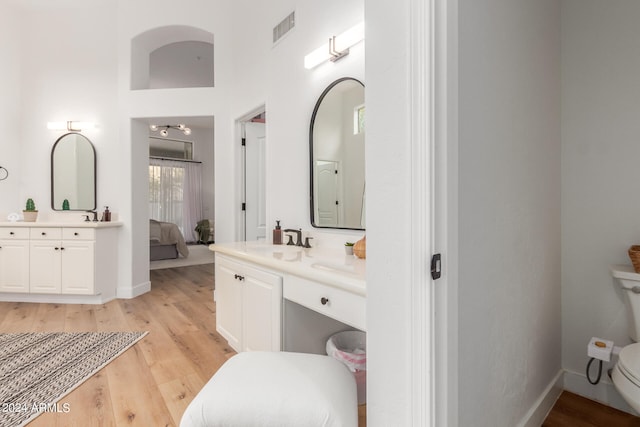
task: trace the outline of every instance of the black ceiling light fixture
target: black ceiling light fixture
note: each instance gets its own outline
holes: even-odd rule
[[[163,137],[168,137],[168,129],[174,129],[180,131],[185,135],[191,135],[191,129],[184,124],[170,125],[159,125],[151,124],[149,127],[151,131],[155,132],[159,131],[159,134]]]

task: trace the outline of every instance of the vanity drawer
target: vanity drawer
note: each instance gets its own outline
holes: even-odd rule
[[[91,228],[64,228],[62,234],[62,240],[95,240],[95,229]]]
[[[61,228],[47,227],[39,228],[30,228],[30,240],[60,240],[62,235]]]
[[[295,302],[317,312],[364,331],[366,330],[366,302],[365,297],[313,281],[290,275],[285,278],[283,289],[283,298]]]
[[[6,227],[8,228],[0,228],[0,239],[29,239],[29,228],[12,228]]]

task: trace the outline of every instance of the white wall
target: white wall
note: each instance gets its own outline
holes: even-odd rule
[[[20,97],[21,79],[21,39],[15,37],[21,26],[22,17],[18,9],[11,4],[5,4],[0,15],[0,55],[3,59],[0,69],[0,86],[2,90],[2,96],[0,96],[0,125],[3,130],[3,137],[0,141],[0,166],[6,168],[9,173],[8,179],[0,181],[0,220],[5,220],[8,212],[15,212],[24,208],[21,204],[27,201],[21,200],[20,193],[21,178],[20,169],[21,137],[21,128],[15,124],[20,122],[21,101]],[[0,174],[4,175],[4,171]]]
[[[63,133],[46,129],[47,122],[73,120],[97,122],[100,128],[82,133],[94,143],[98,155],[97,182],[98,207],[108,204],[115,212],[120,207],[118,186],[111,185],[119,154],[112,149],[117,142],[116,109],[116,54],[115,35],[112,23],[115,19],[115,12],[109,1],[95,0],[90,6],[82,4],[72,7],[17,8],[13,21],[1,26],[8,33],[2,39],[10,43],[3,50],[9,60],[3,62],[3,84],[8,96],[3,95],[1,103],[9,102],[0,120],[11,119],[11,125],[6,126],[11,137],[0,140],[0,150],[8,152],[10,179],[2,183],[8,183],[8,197],[0,197],[0,213],[23,210],[25,199],[32,196],[40,213],[40,219],[45,220],[52,215],[50,195],[50,155],[53,144]],[[76,215],[81,220],[80,213],[67,213],[68,216]],[[19,162],[14,156],[19,152]]]
[[[233,162],[229,160],[232,144],[233,122],[230,118],[228,101],[233,80],[231,71],[233,48],[231,36],[231,7],[225,2],[213,2],[202,0],[192,0],[180,3],[180,13],[167,13],[175,9],[175,2],[170,0],[156,1],[147,0],[135,2],[119,2],[118,55],[120,137],[130,149],[130,176],[123,175],[126,184],[122,187],[131,201],[122,212],[126,219],[123,242],[123,250],[119,256],[124,270],[121,280],[125,288],[130,281],[129,289],[122,289],[119,296],[126,296],[128,291],[134,294],[147,289],[149,280],[148,261],[147,183],[141,171],[148,161],[148,152],[138,149],[142,142],[146,144],[147,128],[141,124],[142,120],[131,122],[130,118],[189,116],[213,116],[216,124],[214,132],[215,148],[215,181],[221,182],[235,173]],[[160,89],[131,91],[130,75],[132,60],[131,40],[138,35],[155,28],[169,25],[190,26],[213,34],[215,58],[215,88]],[[233,204],[223,202],[233,197],[233,189],[221,184],[216,190],[216,197],[220,197],[223,203],[216,203],[216,241],[231,241],[234,218]]]
[[[605,375],[599,387],[588,385],[584,374],[587,362],[586,345],[592,336],[613,340],[620,346],[628,344],[626,311],[621,294],[609,271],[609,264],[630,264],[626,251],[630,245],[640,243],[640,200],[635,177],[640,159],[640,56],[638,50],[640,2],[628,0],[602,1],[594,0],[564,0],[562,14],[562,245],[562,298],[563,366],[568,372],[566,385],[568,389],[619,407],[623,403]]]
[[[237,25],[234,35],[237,57],[235,70],[236,80],[234,91],[234,117],[238,118],[260,105],[266,104],[267,124],[267,161],[266,180],[267,202],[267,227],[272,228],[278,218],[284,227],[310,229],[309,184],[309,127],[311,117],[316,101],[326,86],[340,77],[349,76],[364,81],[364,42],[355,46],[347,57],[335,63],[327,63],[308,71],[303,65],[305,55],[325,43],[330,35],[337,34],[364,20],[364,0],[350,0],[346,2],[335,0],[324,2],[283,0],[264,2],[246,0],[238,3],[236,16],[243,25]],[[296,14],[296,27],[273,47],[271,41],[272,28],[295,9]],[[362,235],[362,233],[345,232],[351,235]],[[323,233],[314,229],[313,234]]]
[[[367,424],[373,426],[412,426],[411,409],[411,347],[411,283],[413,279],[410,265],[412,252],[411,208],[411,147],[409,98],[409,46],[407,42],[409,34],[410,1],[366,0],[366,29],[367,45],[365,95],[367,113],[366,160],[367,200],[367,352]]]
[[[561,376],[560,289],[560,11],[558,1],[459,0],[459,369],[459,426],[514,426],[526,421],[538,403]]]

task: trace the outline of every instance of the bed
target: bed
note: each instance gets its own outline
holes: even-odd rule
[[[180,256],[187,258],[189,254],[189,250],[186,244],[183,236],[176,224],[150,219],[150,260],[153,261],[167,259],[174,259]]]

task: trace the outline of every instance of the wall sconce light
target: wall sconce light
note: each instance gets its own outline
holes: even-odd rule
[[[46,127],[50,130],[66,130],[70,132],[79,132],[83,130],[91,129],[95,128],[95,123],[91,122],[69,121],[65,122],[48,122]]]
[[[159,134],[163,137],[168,137],[168,129],[173,129],[181,131],[185,135],[191,135],[191,129],[184,124],[172,125],[159,125],[151,124],[149,127],[151,131],[159,131]]]
[[[326,61],[330,61],[334,62],[349,54],[349,48],[364,40],[365,34],[364,22],[361,22],[338,36],[333,36],[329,39],[328,43],[321,46],[304,57],[304,65],[306,69],[311,69]]]

